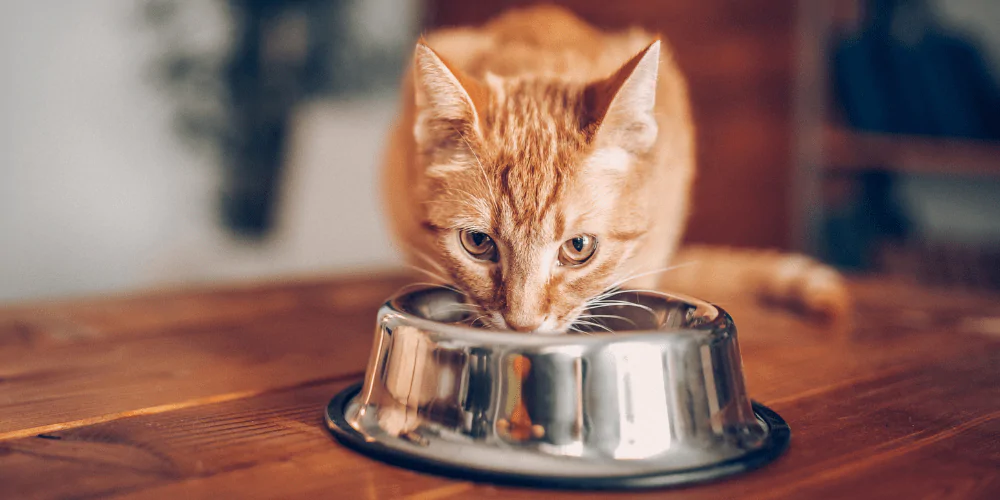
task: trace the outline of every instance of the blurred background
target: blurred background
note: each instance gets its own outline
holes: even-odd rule
[[[538,3],[529,1],[392,0],[4,0],[0,12],[0,302],[225,281],[368,272],[400,266],[378,209],[377,182],[382,140],[395,113],[398,81],[418,33],[438,26],[480,24],[508,7]],[[1000,289],[1000,21],[1000,3],[993,0],[568,0],[559,2],[593,23],[610,29],[638,25],[665,33],[689,79],[699,134],[700,178],[688,241],[801,250],[853,272],[883,274],[945,286]]]

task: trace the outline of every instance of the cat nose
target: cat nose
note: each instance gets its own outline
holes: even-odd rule
[[[526,320],[523,318],[506,317],[505,315],[504,319],[509,329],[519,332],[532,332],[538,329],[541,325],[543,321],[540,319],[536,319]]]

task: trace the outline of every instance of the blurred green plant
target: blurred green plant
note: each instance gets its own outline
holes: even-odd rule
[[[155,62],[154,80],[175,101],[174,127],[179,137],[197,149],[215,156],[223,171],[223,185],[220,200],[222,220],[236,234],[259,238],[267,235],[273,221],[291,116],[297,105],[311,98],[328,96],[345,98],[394,88],[409,53],[403,41],[412,37],[408,32],[397,33],[395,37],[368,31],[358,21],[358,11],[372,4],[362,0],[146,0],[142,16],[155,33],[163,50]],[[407,14],[392,3],[380,2],[401,16]]]

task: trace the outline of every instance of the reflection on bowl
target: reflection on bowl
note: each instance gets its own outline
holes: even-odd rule
[[[465,478],[555,487],[606,488],[662,486],[710,479],[760,466],[778,456],[787,446],[790,431],[778,415],[748,399],[744,384],[735,326],[726,312],[710,304],[687,297],[629,293],[614,298],[641,306],[616,305],[589,312],[603,316],[615,334],[545,336],[479,329],[468,325],[472,316],[461,307],[462,296],[448,289],[426,288],[396,296],[381,308],[364,384],[342,392],[327,408],[328,423],[341,442],[394,463]]]

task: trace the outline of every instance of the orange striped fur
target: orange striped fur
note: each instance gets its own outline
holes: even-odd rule
[[[835,272],[802,257],[705,249],[693,257],[701,269],[718,259],[723,266],[736,262],[761,268],[747,284],[712,273],[660,271],[674,261],[684,229],[695,170],[694,133],[685,81],[664,42],[643,30],[603,33],[556,6],[511,11],[482,27],[443,30],[428,35],[416,48],[412,70],[403,85],[402,112],[391,134],[383,173],[386,208],[398,245],[411,262],[466,293],[489,325],[531,332],[566,332],[592,298],[613,286],[654,287],[684,291],[704,289],[719,296],[732,291],[707,285],[714,280],[732,289],[744,285],[770,299],[836,315],[847,308],[843,282]],[[583,265],[561,265],[560,247],[578,235],[596,236],[596,252]],[[488,235],[497,249],[493,260],[479,260],[467,251],[458,235],[463,231]]]

